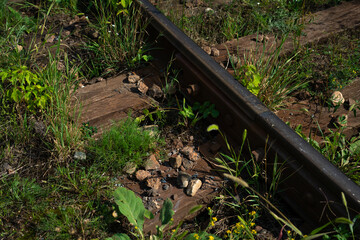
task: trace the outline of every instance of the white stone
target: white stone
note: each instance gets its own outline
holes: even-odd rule
[[[330,98],[330,100],[334,107],[335,106],[340,105],[344,103],[345,101],[345,100],[341,92],[340,91],[337,91],[333,92]]]
[[[132,74],[127,77],[129,78],[127,78],[129,83],[136,83],[141,79],[139,75],[133,74]]]
[[[202,185],[202,181],[198,179],[192,179],[189,183],[186,190],[186,194],[190,196],[194,196],[201,187]]]

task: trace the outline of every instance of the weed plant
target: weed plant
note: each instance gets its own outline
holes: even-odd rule
[[[154,152],[158,148],[157,143],[161,141],[156,135],[152,135],[149,131],[143,130],[138,126],[138,122],[129,117],[124,121],[114,123],[110,130],[106,131],[98,141],[93,140],[90,143],[89,151],[94,155],[94,158],[101,162],[104,170],[109,170],[115,173],[121,171],[128,162],[132,162],[138,167],[142,166],[142,165],[151,152]]]
[[[293,59],[297,54],[289,58],[285,59],[280,56],[281,50],[286,38],[283,38],[279,46],[269,52],[265,48],[264,44],[262,49],[259,45],[253,54],[246,55],[242,58],[241,56],[236,56],[240,62],[235,65],[231,57],[230,63],[234,69],[234,77],[244,85],[251,92],[259,98],[269,109],[274,110],[280,109],[286,105],[286,100],[293,92],[306,86],[306,81],[298,78],[298,67],[294,64],[292,64]]]
[[[118,3],[115,1],[108,0],[102,1],[95,0],[93,2],[97,24],[92,25],[99,31],[99,38],[95,41],[90,41],[86,46],[92,55],[86,64],[88,66],[86,70],[95,71],[91,69],[101,69],[103,70],[111,68],[118,70],[121,68],[127,67],[131,69],[138,67],[143,61],[149,61],[151,57],[147,55],[148,47],[145,42],[147,21],[142,18],[139,7],[131,0],[122,1]]]
[[[339,36],[332,36],[326,43],[315,46],[310,46],[303,48],[295,58],[293,64],[299,66],[299,78],[307,82],[306,89],[311,95],[316,96],[322,95],[324,103],[334,90],[340,90],[350,83],[354,79],[360,76],[360,70],[359,66],[360,56],[360,50],[359,31],[351,31]]]
[[[329,129],[329,134],[325,135],[318,125],[318,130],[322,136],[323,140],[322,142],[318,142],[311,137],[311,131],[307,137],[302,131],[302,125],[298,125],[295,130],[300,136],[306,140],[317,150],[331,162],[338,167],[350,178],[358,184],[360,184],[360,176],[358,168],[358,165],[360,161],[360,141],[359,136],[354,136],[349,139],[348,140],[344,132],[346,128],[346,120],[339,117],[339,121],[342,125],[336,126],[335,130]]]
[[[64,60],[65,70],[65,74],[57,69],[57,65],[58,61],[49,54],[49,63],[46,68],[41,70],[39,73],[41,78],[47,85],[52,86],[51,102],[44,112],[44,116],[48,123],[48,129],[52,139],[52,145],[58,156],[60,161],[66,160],[72,151],[82,147],[82,133],[78,123],[79,113],[78,105],[76,103],[72,105],[71,100],[72,95],[78,84],[78,73],[79,69],[75,67],[71,67],[66,55]]]
[[[292,33],[298,36],[301,32],[305,23],[301,18],[307,13],[322,6],[329,7],[341,2],[336,0],[312,1],[294,0],[290,1],[284,0],[270,0],[266,1],[250,0],[241,0],[219,5],[214,4],[213,1],[209,1],[204,5],[211,8],[204,11],[203,8],[196,9],[186,6],[186,3],[181,7],[165,1],[160,1],[157,5],[164,13],[173,22],[191,38],[198,43],[221,43],[228,40],[236,39],[250,34],[259,33],[271,33],[277,35],[283,35]]]

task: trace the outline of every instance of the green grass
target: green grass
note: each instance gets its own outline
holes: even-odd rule
[[[298,54],[294,54],[292,57],[286,58],[280,56],[281,50],[286,38],[285,36],[280,44],[277,48],[272,47],[270,50],[266,50],[265,47],[258,46],[256,50],[253,53],[246,56],[235,56],[231,57],[230,63],[234,70],[234,77],[251,92],[255,95],[271,110],[277,110],[283,108],[286,104],[286,100],[290,97],[292,93],[301,88],[305,87],[307,81],[298,77],[299,67],[294,63],[294,59]],[[233,59],[235,57],[239,59],[236,65]]]
[[[115,124],[97,140],[89,139],[92,130],[91,126],[82,127],[79,121],[81,108],[70,100],[82,77],[82,73],[88,72],[86,77],[99,76],[108,68],[113,68],[117,71],[136,68],[148,59],[144,29],[147,23],[138,20],[139,10],[134,3],[129,7],[124,0],[122,5],[111,5],[110,1],[91,2],[89,10],[95,10],[95,15],[89,16],[99,32],[99,39],[86,43],[92,56],[90,62],[84,61],[85,66],[80,66],[69,59],[75,58],[60,50],[60,42],[48,50],[44,41],[38,43],[35,36],[41,32],[43,36],[55,29],[51,26],[51,17],[63,10],[75,14],[82,2],[74,0],[41,2],[38,6],[25,2],[21,9],[25,11],[25,6],[34,7],[38,12],[38,16],[33,18],[24,17],[18,12],[6,5],[7,1],[0,1],[0,70],[25,66],[37,80],[36,85],[49,87],[46,91],[49,97],[42,106],[36,104],[29,110],[27,101],[15,101],[11,98],[1,98],[0,117],[0,167],[4,163],[10,164],[15,174],[6,174],[0,176],[0,238],[10,239],[103,239],[110,236],[115,232],[121,232],[120,219],[115,219],[112,214],[114,209],[111,193],[120,182],[118,178],[127,162],[133,162],[140,168],[151,153],[158,153],[164,142],[156,135],[144,130],[131,118]],[[248,32],[244,26],[249,8],[240,13],[241,7],[253,8],[254,2],[250,2],[224,7],[223,11],[229,11],[229,19],[219,25],[224,30],[230,30],[212,40],[227,39],[240,36]],[[288,69],[288,63],[273,58],[269,63],[263,60],[262,64],[248,59],[247,66],[253,65],[256,71],[248,75],[249,79],[253,79],[254,75],[269,76],[279,79]],[[253,209],[246,208],[236,212],[239,217],[233,225],[229,225],[231,233],[253,238],[252,231],[259,215],[252,214]],[[271,13],[275,19],[265,16],[264,31],[288,32],[290,27],[280,25],[286,18],[286,11],[281,9]],[[236,172],[253,176],[255,187],[260,174],[260,168],[246,168],[254,164],[253,159],[248,162],[240,158]],[[190,233],[209,237],[208,231],[214,234],[219,220],[214,220],[215,212],[209,211],[210,216],[209,227],[205,233],[201,230]],[[3,96],[7,90],[19,87],[12,84],[0,82],[0,92]],[[74,151],[84,151],[87,156],[87,160],[74,160]],[[45,54],[48,61],[38,67],[36,60],[39,54]],[[211,33],[215,28],[207,29],[198,17],[197,22],[201,27],[202,33]],[[178,71],[166,75],[168,82],[176,81]],[[212,109],[208,104],[197,110],[203,114]],[[251,201],[252,207],[259,203],[250,197],[244,200],[244,205]],[[183,18],[183,28],[187,27],[194,21]],[[65,65],[65,70],[58,70],[57,65],[60,61]],[[23,40],[26,34],[30,41],[30,45],[25,45]],[[242,223],[246,232],[236,233]],[[22,51],[17,51],[17,44],[28,48]],[[208,16],[210,22],[216,22],[215,16]],[[261,24],[254,21],[256,32]],[[265,28],[269,21],[275,25]],[[43,125],[43,129],[39,132],[38,125]],[[272,8],[264,4],[262,11],[267,7]],[[232,199],[229,204],[236,205]],[[39,96],[43,93],[33,92]],[[228,27],[237,26],[233,30]],[[276,24],[276,18],[281,19]]]
[[[41,213],[48,204],[39,200],[48,194],[47,190],[43,188],[33,180],[15,175],[16,176],[2,178],[0,181],[1,188],[0,193],[0,227],[1,237],[19,236],[17,230],[26,228],[27,223],[27,219],[36,218],[36,215]],[[18,221],[19,226],[16,226],[14,221]]]
[[[340,4],[341,0],[323,0],[319,1],[313,0],[309,1],[297,0],[270,0],[264,1],[252,0],[232,1],[226,4],[216,5],[210,0],[205,2],[205,6],[213,9],[206,12],[201,6],[199,9],[189,8],[184,5],[182,9],[172,3],[164,1],[160,1],[157,5],[169,19],[173,22],[191,38],[196,42],[202,44],[205,42],[208,44],[218,43],[256,33],[271,33],[276,35],[291,34],[300,35],[305,23],[301,20],[301,16],[311,11]]]
[[[333,91],[342,89],[354,79],[360,76],[360,69],[359,65],[360,57],[360,50],[359,31],[349,31],[339,36],[332,36],[325,42],[321,44],[307,46],[302,49],[295,59],[294,65],[299,67],[299,77],[304,81],[308,81],[306,89],[314,96],[323,95],[323,101],[326,101]]]
[[[158,149],[160,140],[157,136],[153,136],[149,131],[142,130],[138,125],[138,123],[130,118],[126,120],[116,123],[112,126],[110,130],[104,133],[101,138],[97,141],[94,140],[90,142],[89,150],[95,159],[100,162],[105,171],[109,170],[113,172],[122,171],[123,167],[129,162],[133,162],[136,166],[140,167],[149,156],[150,153],[154,152]]]
[[[147,34],[145,29],[148,23],[146,19],[142,18],[139,6],[131,0],[125,2],[130,5],[123,4],[124,6],[113,1],[108,0],[104,1],[94,0],[92,2],[94,10],[88,12],[94,16],[92,27],[96,28],[100,36],[95,40],[91,40],[85,44],[84,48],[91,56],[88,60],[83,60],[86,67],[84,72],[88,72],[87,75],[89,78],[110,72],[114,73],[125,68],[132,69],[139,67],[141,63],[147,61],[151,58],[147,53],[149,47],[146,43]]]
[[[83,134],[80,127],[80,123],[78,121],[80,117],[80,111],[78,103],[71,102],[71,99],[78,85],[78,76],[79,68],[75,66],[71,67],[69,62],[65,55],[64,63],[65,67],[65,73],[62,72],[57,69],[57,65],[58,61],[49,56],[50,61],[47,67],[40,72],[39,73],[40,77],[47,85],[52,86],[53,90],[51,93],[51,101],[43,115],[48,125],[49,134],[52,139],[51,141],[51,145],[57,153],[57,155],[60,161],[66,160],[71,152],[80,148],[83,144],[82,140]]]

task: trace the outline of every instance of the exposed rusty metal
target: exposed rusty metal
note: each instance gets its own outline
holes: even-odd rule
[[[336,217],[347,216],[341,197],[341,192],[345,194],[349,209],[352,215],[358,214],[360,210],[360,187],[353,182],[319,153],[267,108],[253,95],[241,85],[227,72],[153,6],[146,0],[137,0],[150,18],[149,32],[161,33],[162,37],[158,41],[162,43],[162,50],[157,51],[162,57],[171,56],[175,52],[176,62],[183,70],[183,77],[179,84],[185,89],[195,84],[202,90],[195,93],[190,87],[190,92],[185,91],[191,100],[202,102],[207,101],[214,103],[220,114],[217,120],[222,130],[231,139],[236,142],[240,142],[244,129],[248,130],[248,138],[252,149],[267,147],[266,159],[270,170],[276,160],[285,163],[285,168],[282,174],[282,179],[280,187],[282,197],[306,222],[311,228],[316,227],[320,224]]]

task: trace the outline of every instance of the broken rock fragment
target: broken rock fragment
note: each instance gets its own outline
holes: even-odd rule
[[[177,182],[179,187],[182,188],[186,188],[188,185],[191,178],[191,175],[187,174],[186,172],[180,171],[177,178]]]
[[[139,75],[135,74],[130,74],[127,79],[129,83],[136,83],[140,81],[140,79],[141,79]]]
[[[186,169],[190,169],[194,167],[195,164],[196,163],[188,159],[184,158],[182,162],[182,166]]]
[[[160,179],[156,177],[154,178],[148,178],[146,181],[146,185],[150,188],[156,191],[159,190],[159,189],[161,185]]]
[[[179,151],[186,156],[188,156],[194,151],[193,147],[189,146],[187,146],[183,148]]]
[[[176,169],[179,168],[180,168],[181,165],[183,161],[182,157],[179,155],[174,155],[170,157],[169,162],[172,167]]]
[[[200,157],[198,153],[194,151],[190,153],[189,156],[189,160],[193,161],[194,162],[195,162],[200,159]]]
[[[203,49],[209,56],[211,53],[211,48],[208,46],[204,46]]]
[[[133,174],[136,170],[136,164],[133,162],[127,162],[123,169],[124,172],[128,174]]]
[[[161,98],[163,96],[163,92],[161,88],[158,85],[154,84],[153,84],[151,88],[148,91],[148,95],[153,98]]]
[[[186,190],[186,194],[190,196],[194,196],[201,187],[202,185],[202,181],[199,179],[192,179],[189,183]]]
[[[140,181],[142,181],[151,176],[150,172],[149,172],[145,170],[138,170],[135,175],[137,180]]]
[[[211,49],[211,55],[215,57],[216,57],[220,56],[220,52],[217,48],[213,47]]]
[[[139,91],[143,94],[146,94],[149,88],[148,87],[144,82],[140,81],[139,83],[138,81],[137,87]]]
[[[145,170],[154,170],[160,168],[160,165],[156,158],[156,156],[157,155],[153,154],[151,155],[150,155],[149,159],[145,162],[144,167],[145,165]]]

